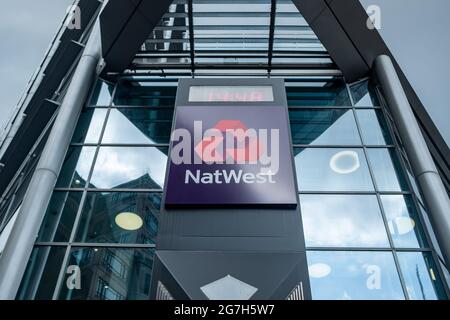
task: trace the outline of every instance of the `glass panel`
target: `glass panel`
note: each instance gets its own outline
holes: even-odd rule
[[[6,223],[6,225],[4,226],[3,230],[0,231],[0,258],[8,240],[11,233],[13,227],[17,218],[20,207],[19,208],[12,216],[8,221],[7,224],[5,219],[4,223]]]
[[[170,86],[160,86],[154,85],[150,82],[144,82],[122,81],[119,86],[113,102],[114,105],[146,106],[152,106],[156,107],[161,106],[175,106],[176,87]]]
[[[134,243],[155,244],[157,232],[159,214],[162,194],[156,193],[129,193],[125,192],[105,193],[93,192],[95,193],[88,193],[83,209],[81,218],[76,237],[76,242],[111,243]]]
[[[402,170],[394,149],[382,149],[379,148],[375,149],[368,149],[368,153],[369,159],[377,185],[379,191],[403,191],[408,190],[407,183],[405,178],[402,172]]]
[[[402,160],[405,165],[404,166],[406,173],[408,179],[412,188],[413,193],[415,194],[418,199],[419,202],[423,204],[424,202],[422,198],[421,192],[418,186],[416,179],[413,174],[409,163],[405,157],[405,156],[402,152],[401,156]]]
[[[411,248],[426,247],[428,246],[422,229],[421,223],[416,210],[411,196],[407,195],[381,195],[382,203],[386,217],[388,221],[389,230],[391,234],[395,247]]]
[[[173,109],[152,109],[120,108],[118,109],[111,109],[103,138],[101,143],[124,143],[141,144],[164,143],[169,143],[173,114]]]
[[[379,101],[378,101],[376,93],[372,85],[369,85],[368,81],[364,81],[350,87],[350,91],[351,91],[355,106],[359,107],[378,106],[380,105]]]
[[[372,195],[300,195],[300,201],[306,245],[312,247],[389,247],[389,243],[376,196]]]
[[[164,183],[167,160],[168,148],[144,147],[102,147],[99,152],[90,183],[90,188],[100,188],[104,189],[117,188],[132,188],[161,189]]]
[[[340,109],[335,109],[319,110],[289,110],[293,144],[327,145],[340,144],[347,145],[360,145],[361,142],[352,110]]]
[[[368,109],[364,110],[357,110],[357,114],[364,142],[367,145],[388,145],[393,143],[385,120],[381,111],[373,109]]]
[[[428,246],[429,247],[433,248],[436,252],[436,253],[443,261],[443,255],[433,227],[430,220],[430,215],[428,211],[423,205],[419,203],[418,207],[421,218],[422,216],[423,229],[428,231],[429,239],[430,242]]]
[[[98,81],[93,93],[90,104],[91,106],[95,105],[102,106],[109,106],[111,102],[112,95],[114,90],[114,86],[113,85],[109,85],[106,83],[102,81]]]
[[[289,107],[298,106],[351,106],[351,103],[345,83],[340,81],[317,81],[311,80],[311,82],[299,82],[291,83],[286,87],[288,104]]]
[[[309,273],[313,299],[318,300],[403,300],[404,296],[392,254],[389,252],[349,252],[311,251],[307,253]]]
[[[103,248],[73,248],[70,254],[68,266],[76,266],[79,270],[81,281],[79,289],[66,285],[71,283],[69,278],[70,274],[65,277],[59,298],[62,300],[149,300],[152,270],[153,269],[154,249],[125,249]]]
[[[20,286],[16,299],[23,300],[51,300],[54,292],[64,256],[66,251],[66,247],[35,247],[32,252],[28,265]]]
[[[405,282],[408,296],[413,300],[435,300],[440,299],[445,300],[447,299],[444,288],[439,276],[438,271],[433,261],[431,253],[411,252],[398,252],[398,257],[400,265]]]
[[[331,148],[327,149],[311,148],[294,148],[296,170],[299,188],[302,191],[370,191],[374,190],[365,157],[362,149],[349,149]]]
[[[54,192],[51,199],[45,215],[45,217],[39,232],[37,241],[44,242],[65,242],[69,241],[76,215],[81,201],[82,193],[80,192]]]
[[[62,187],[83,188],[87,181],[92,164],[95,153],[96,147],[70,147],[68,151],[62,168],[59,175],[56,187]]]
[[[107,109],[96,108],[96,109],[88,108],[90,109],[83,109],[75,131],[74,135],[72,139],[72,143],[95,143],[95,144],[99,142],[101,132],[103,127],[104,121],[107,111]]]

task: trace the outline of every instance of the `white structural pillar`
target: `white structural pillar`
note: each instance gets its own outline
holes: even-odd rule
[[[55,185],[80,114],[97,74],[97,67],[102,57],[100,27],[97,20],[88,40],[62,103],[55,121],[23,201],[20,211],[0,260],[0,300],[10,300],[15,299],[38,233]]]
[[[416,179],[421,188],[422,194],[429,210],[429,215],[444,259],[448,268],[450,268],[450,200],[427,145],[402,86],[400,80],[390,57],[385,55],[377,56],[374,64],[374,68],[381,86],[384,96],[392,114]]]

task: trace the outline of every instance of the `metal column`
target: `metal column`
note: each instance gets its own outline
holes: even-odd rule
[[[98,20],[92,31],[74,74],[48,139],[25,196],[18,216],[0,261],[0,300],[15,299],[18,290],[36,239],[55,185],[59,172],[61,168],[77,122],[83,106],[97,74],[97,67],[102,57],[100,29]]]
[[[412,167],[413,172],[420,186],[424,198],[429,210],[429,214],[434,228],[435,233],[448,268],[450,268],[450,201],[434,162],[402,86],[390,56],[382,55],[376,58],[374,65],[374,69],[376,73],[386,100],[389,106],[405,148],[407,154]]]

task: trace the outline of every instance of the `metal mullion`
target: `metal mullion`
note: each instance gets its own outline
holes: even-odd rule
[[[321,195],[374,195],[378,192],[374,191],[351,191],[353,190],[347,191],[317,191],[311,190],[313,191],[304,190],[306,191],[300,191],[297,193],[302,194],[309,195],[311,194],[316,195],[314,194]],[[388,194],[395,195],[408,195],[411,193],[403,192],[394,192]]]
[[[84,107],[87,109],[94,109],[92,108],[101,109],[108,109],[109,107],[110,106],[100,105],[88,105]]]
[[[195,68],[195,47],[194,49],[195,43],[194,39],[193,12],[193,0],[187,0],[188,13],[189,35],[190,52],[191,68],[192,78],[194,78]]]
[[[95,143],[72,143],[71,142],[70,147],[95,147],[99,144]]]
[[[120,108],[127,109],[136,109],[151,110],[155,110],[162,109],[160,110],[169,109],[174,109],[174,106],[166,105],[154,106],[156,107],[148,106],[144,106],[126,105],[115,105],[110,107],[112,108],[110,109],[116,109]]]
[[[66,275],[65,269],[68,262],[72,246],[71,245],[75,237],[79,222],[81,218],[82,211],[87,197],[87,187],[89,186],[90,180],[94,170],[100,148],[98,144],[94,155],[89,173],[79,205],[75,219],[72,228],[68,244],[66,248],[66,252],[63,259],[57,281],[53,295],[51,300],[56,300],[58,297],[62,288],[62,284],[65,273]],[[109,108],[103,122],[101,131],[98,143],[102,141],[103,137],[109,117],[110,112],[110,108]],[[118,87],[118,83],[115,85],[110,103],[110,107],[114,100],[116,92]]]
[[[163,190],[161,189],[144,189],[146,188],[140,189],[129,189],[125,188],[117,189],[102,189],[90,188],[86,188],[87,192],[90,193],[100,192],[117,193],[163,193]]]
[[[54,190],[54,192],[83,192],[85,188],[84,187],[82,188],[78,188],[62,187],[55,187]]]
[[[224,64],[220,63],[208,63],[202,62],[196,64],[195,67],[197,69],[214,69],[221,70],[225,69],[227,70],[231,68],[234,69],[267,69],[269,65],[256,62],[252,63],[228,63]],[[307,70],[311,69],[318,70],[337,70],[336,65],[333,63],[328,62],[318,63],[309,63],[303,62],[305,63],[279,64],[272,64],[272,68],[276,70]],[[153,70],[158,70],[162,69],[171,70],[176,70],[182,68],[186,68],[189,64],[164,64],[142,63],[138,62],[133,65],[134,70],[142,70],[146,69]]]
[[[123,143],[102,143],[98,146],[103,147],[134,147],[138,148],[151,147],[169,147],[169,144],[167,143],[152,143],[146,144],[140,143],[142,144]]]
[[[410,192],[411,197],[413,201],[417,215],[422,226],[422,230],[424,231],[427,243],[429,247],[434,249],[433,246],[433,242],[426,226],[424,219],[422,215],[424,213],[420,210],[420,206],[419,201],[411,182],[408,174],[408,170],[409,164],[405,163],[407,160],[407,155],[402,153],[403,151],[396,140],[392,126],[393,122],[391,123],[386,120],[386,109],[382,107],[381,109],[385,122],[394,144],[395,144],[395,153],[401,166],[402,172],[407,182],[408,188]],[[411,173],[414,180],[415,176]]]
[[[35,247],[67,247],[69,244],[69,242],[36,242],[35,245]]]
[[[445,279],[445,275],[439,262],[440,261],[448,269],[445,262],[441,260],[439,256],[430,235],[430,231],[425,222],[423,215],[425,212],[420,208],[421,204],[418,198],[407,173],[409,164],[405,163],[408,159],[407,155],[403,153],[403,148],[400,147],[399,142],[396,138],[393,125],[395,125],[395,121],[388,121],[387,116],[386,102],[384,99],[380,99],[381,93],[378,89],[376,91],[378,100],[382,101],[381,106],[381,111],[392,139],[395,145],[395,153],[397,157],[404,175],[407,182],[408,188],[410,191],[409,195],[411,196],[418,217],[429,248],[431,248],[432,255],[442,284],[446,293],[447,297],[450,297],[450,289],[447,282]],[[420,193],[420,186],[417,184],[419,191]],[[414,180],[416,177],[411,173]],[[436,257],[439,257],[438,261]]]
[[[294,149],[295,148],[325,148],[334,149],[338,148],[353,149],[359,149],[363,148],[364,144],[354,145],[339,145],[335,144],[325,145],[327,144],[321,145],[300,144],[293,144]],[[383,145],[377,146],[379,145],[375,146],[371,146],[368,148],[375,149],[393,149],[396,147],[392,145]]]
[[[350,106],[323,106],[319,105],[315,106],[313,105],[307,105],[305,106],[288,106],[288,110],[290,111],[290,110],[294,111],[295,110],[307,110],[326,109],[346,109],[350,110],[353,108]],[[289,99],[288,100],[289,102]]]
[[[392,248],[386,247],[332,247],[328,246],[318,247],[313,246],[309,247],[307,245],[306,250],[309,251],[332,251],[337,252],[335,251],[350,252],[391,252],[392,254]],[[398,248],[400,249],[396,251],[403,252],[432,252],[432,250],[427,248]]]
[[[277,7],[277,0],[271,0],[270,19],[269,33],[268,54],[268,75],[270,78],[270,75],[272,67],[272,61],[273,53],[274,41],[275,27],[275,23]]]
[[[52,299],[52,300],[56,300],[59,296],[62,286],[63,279],[66,273],[65,270],[66,270],[66,266],[69,260],[69,256],[71,251],[71,241],[75,234],[77,227],[77,221],[78,221],[82,211],[87,194],[86,191],[84,191],[81,199],[79,205],[74,223],[72,227],[70,238],[68,244],[67,242],[66,251],[60,268]]]
[[[149,244],[127,243],[89,243],[79,242],[75,242],[70,244],[73,248],[85,247],[92,248],[111,248],[138,249],[151,249],[156,248],[156,244]]]
[[[381,199],[375,175],[373,171],[371,162],[368,154],[367,147],[363,144],[363,150],[366,160],[368,168],[372,181],[374,187],[376,192],[376,196],[382,218],[384,224],[385,230],[391,249],[391,251],[397,271],[405,299],[409,301],[409,297],[405,280],[397,257],[396,250],[392,236],[390,232],[389,226],[386,215],[383,208]],[[346,88],[347,88],[350,99],[353,106],[353,112],[357,126],[359,135],[362,142],[364,144],[361,125],[357,116],[354,99],[353,99],[350,88],[348,84],[346,84]]]

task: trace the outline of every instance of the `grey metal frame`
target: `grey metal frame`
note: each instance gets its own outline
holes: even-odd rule
[[[392,114],[401,137],[403,141],[405,150],[407,154],[416,179],[421,188],[426,203],[430,211],[430,215],[439,244],[443,253],[446,264],[450,267],[450,242],[448,238],[450,234],[450,200],[437,170],[434,162],[410,105],[394,66],[389,56],[379,56],[375,61],[374,67],[383,92]]]

